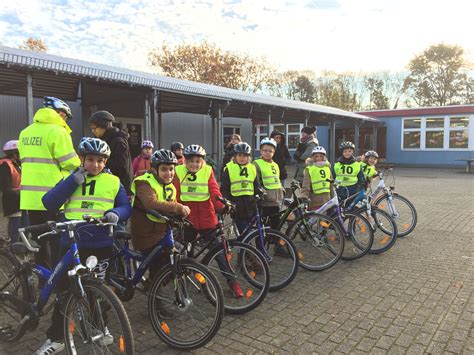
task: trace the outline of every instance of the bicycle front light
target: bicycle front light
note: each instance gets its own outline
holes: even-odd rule
[[[86,265],[89,270],[93,270],[97,265],[98,264],[98,260],[96,256],[92,255],[86,259]]]

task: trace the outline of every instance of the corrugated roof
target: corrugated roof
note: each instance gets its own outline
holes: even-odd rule
[[[0,64],[7,64],[67,74],[138,85],[160,90],[232,101],[237,101],[292,109],[364,120],[374,120],[367,116],[335,108],[298,101],[247,92],[206,84],[184,80],[143,72],[80,60],[58,56],[50,54],[0,46]]]

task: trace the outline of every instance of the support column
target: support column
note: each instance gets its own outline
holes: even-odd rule
[[[377,150],[377,136],[378,130],[377,126],[374,125],[372,128],[372,148],[373,150]]]
[[[162,148],[162,129],[161,114],[159,101],[159,97],[160,93],[157,89],[153,91],[152,126],[152,139],[157,148]]]
[[[220,181],[220,173],[222,165],[223,157],[223,153],[224,149],[223,144],[223,114],[222,105],[218,105],[217,120],[217,133],[216,137],[217,143],[217,170]]]
[[[150,107],[150,103],[149,94],[145,94],[144,109],[144,118],[145,122],[144,127],[144,138],[148,140],[152,139],[151,138],[151,120]]]
[[[336,156],[336,136],[335,132],[336,128],[336,122],[334,118],[331,120],[330,127],[330,133],[329,131],[330,137],[329,136],[330,146],[330,161],[333,165],[334,164]]]
[[[305,116],[304,123],[304,127],[307,127],[309,122],[309,115],[310,117],[309,113],[306,113]]]
[[[27,82],[26,89],[26,104],[27,112],[28,124],[32,124],[33,122],[34,111],[33,104],[33,90],[32,83],[33,83],[32,79],[32,75],[28,72],[26,75],[26,84]]]
[[[271,127],[272,113],[270,108],[268,112],[267,125],[267,137],[270,137],[271,131]],[[259,144],[259,142],[256,143]]]
[[[359,127],[359,122],[356,122],[354,129],[354,136],[355,152],[355,156],[358,156],[359,154],[359,143],[360,139],[359,138],[360,134]]]
[[[217,120],[213,111],[211,114],[211,133],[212,149],[211,156],[213,160],[217,162],[217,153],[218,149],[217,144]]]

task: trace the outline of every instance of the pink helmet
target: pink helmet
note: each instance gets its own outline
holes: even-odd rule
[[[8,141],[4,144],[3,149],[4,152],[12,150],[18,150],[18,140],[12,140]]]

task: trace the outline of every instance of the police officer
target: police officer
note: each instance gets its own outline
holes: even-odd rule
[[[54,97],[44,97],[44,105],[34,114],[33,123],[20,132],[18,148],[22,165],[20,200],[20,209],[28,211],[30,225],[40,224],[50,220],[56,220],[56,213],[46,211],[41,198],[61,180],[80,165],[80,161],[73,147],[71,136],[71,130],[67,123],[72,117],[71,108],[63,101]],[[58,236],[50,236],[39,241],[41,246],[40,253],[35,254],[37,263],[45,265],[55,262],[55,256],[49,257],[47,245],[51,243],[51,252],[56,253],[58,249]]]

